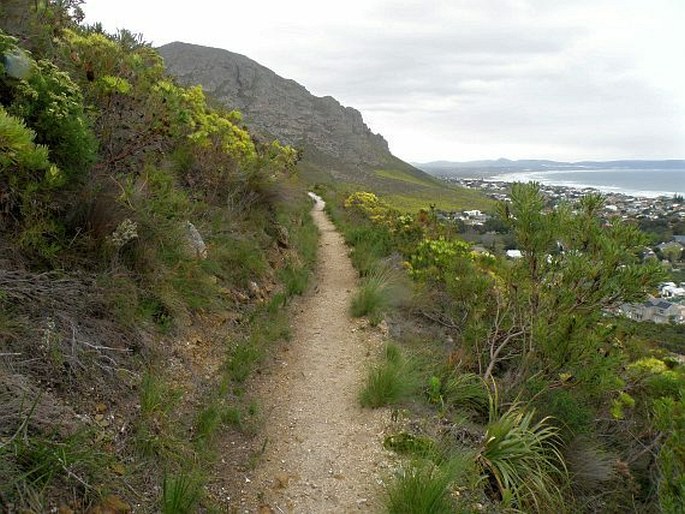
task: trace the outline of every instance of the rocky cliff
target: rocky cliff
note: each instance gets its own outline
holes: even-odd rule
[[[387,141],[379,134],[374,134],[364,122],[360,113],[351,107],[344,107],[331,96],[317,97],[295,81],[282,78],[269,69],[242,55],[219,49],[184,43],[176,42],[158,48],[164,58],[168,71],[185,85],[200,84],[207,93],[228,107],[238,109],[243,113],[245,122],[250,128],[277,138],[283,142],[302,148],[307,160],[335,169],[355,170],[379,168],[392,162],[396,165],[398,161],[389,151]]]

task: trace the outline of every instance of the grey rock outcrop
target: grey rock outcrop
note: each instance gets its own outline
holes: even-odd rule
[[[245,123],[253,130],[277,138],[282,142],[304,149],[306,158],[316,162],[348,168],[365,167],[369,168],[380,167],[394,159],[389,151],[387,142],[381,135],[373,133],[364,122],[360,113],[351,107],[345,107],[330,96],[316,97],[295,81],[282,78],[267,68],[244,56],[224,50],[177,42],[162,46],[158,50],[165,60],[168,71],[184,85],[200,84],[207,93],[226,106],[240,110],[243,114]]]
[[[201,235],[195,226],[190,221],[186,221],[186,246],[189,257],[203,260],[207,258],[207,247]]]

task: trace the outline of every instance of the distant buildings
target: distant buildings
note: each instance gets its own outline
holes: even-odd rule
[[[685,203],[668,197],[648,198],[633,197],[618,193],[605,194],[604,217],[606,223],[611,224],[618,220],[643,220],[678,219],[685,220]],[[659,291],[659,298],[651,298],[641,304],[623,304],[618,311],[628,317],[637,321],[649,321],[657,323],[685,323],[685,282],[678,285],[672,282],[660,284]],[[510,183],[471,178],[451,177],[444,180],[469,188],[480,190],[492,199],[504,201],[509,199]],[[645,260],[652,258],[668,258],[671,262],[664,260],[664,265],[670,265],[680,259],[685,249],[685,235],[674,235],[672,240],[661,243],[653,248],[645,247],[642,255]],[[540,189],[547,199],[548,206],[554,208],[564,202],[572,202],[578,200],[589,193],[598,192],[590,188],[576,189],[558,186],[540,184]],[[482,227],[489,218],[488,214],[475,210],[457,212],[441,212],[442,219],[461,222],[465,225],[475,228]],[[505,251],[506,258],[514,260],[522,257],[521,250],[510,250]]]
[[[650,321],[656,323],[685,323],[685,306],[670,302],[666,300],[658,298],[651,298],[640,304],[625,304],[621,306],[620,311],[629,318],[638,321]]]

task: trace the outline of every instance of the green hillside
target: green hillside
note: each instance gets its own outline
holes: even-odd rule
[[[216,456],[216,433],[239,433],[256,420],[256,410],[245,396],[244,382],[274,344],[288,337],[289,325],[283,308],[291,296],[303,292],[315,258],[318,235],[309,215],[310,204],[296,170],[297,151],[274,141],[260,141],[243,127],[239,111],[210,107],[200,87],[183,88],[165,73],[161,57],[142,38],[126,31],[108,35],[98,26],[79,26],[79,2],[3,2],[0,20],[0,512],[119,512],[193,512],[214,507],[205,487]]]

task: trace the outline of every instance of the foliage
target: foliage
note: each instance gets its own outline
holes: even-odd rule
[[[405,358],[396,346],[388,344],[385,349],[383,361],[369,371],[366,383],[360,393],[360,401],[363,407],[377,408],[387,405],[397,404],[409,398],[415,392],[418,382],[412,363]]]
[[[78,27],[80,1],[7,2],[1,6],[0,26],[11,31],[18,39],[0,34],[0,230],[4,266],[23,289],[15,307],[0,316],[1,353],[12,361],[43,336],[46,342],[35,359],[21,360],[15,373],[38,389],[49,388],[56,404],[83,414],[93,410],[91,399],[133,428],[116,434],[116,444],[110,444],[110,428],[97,428],[110,451],[136,460],[126,479],[144,489],[144,510],[150,510],[151,489],[163,492],[159,508],[166,512],[195,511],[198,503],[184,501],[202,489],[201,472],[211,466],[213,437],[225,422],[247,427],[242,407],[204,391],[219,390],[230,397],[239,396],[244,381],[268,349],[268,343],[289,337],[288,320],[281,308],[286,298],[303,291],[316,257],[317,232],[308,213],[310,207],[295,174],[300,151],[275,141],[260,141],[246,130],[239,112],[211,105],[200,87],[181,87],[166,75],[161,57],[141,36],[124,30],[108,35],[100,26]],[[186,331],[191,322],[208,326],[225,315],[231,344],[219,381],[202,377],[170,384],[164,359],[173,339]],[[46,458],[54,470],[56,488],[64,486],[77,502],[97,491],[76,483],[95,475],[76,465],[65,470]],[[201,236],[208,252],[201,256],[187,246],[191,224]],[[27,495],[34,486],[13,466],[7,478]],[[63,293],[74,277],[89,277],[80,282],[78,302]],[[48,509],[19,499],[15,508],[39,511]],[[66,434],[55,434],[52,450],[65,444]],[[90,416],[70,416],[75,425],[83,425]],[[45,369],[50,370],[49,380],[43,381]],[[168,471],[164,485],[160,469]],[[48,487],[46,496],[59,497]]]
[[[163,480],[161,510],[162,514],[189,514],[196,511],[198,504],[202,497],[202,491],[197,480],[191,476],[186,474],[180,474],[175,476],[165,475]]]
[[[616,220],[605,221],[599,216],[604,198],[592,194],[575,203],[549,208],[536,184],[513,185],[510,202],[500,203],[497,228],[512,237],[512,246],[522,250],[523,259],[508,261],[496,255],[470,253],[470,247],[442,225],[432,209],[412,215],[398,214],[377,198],[361,193],[347,196],[346,209],[337,214],[355,256],[359,251],[358,268],[367,275],[375,262],[394,252],[400,253],[417,292],[412,307],[432,329],[448,335],[449,344],[419,343],[428,358],[436,360],[424,380],[427,400],[439,409],[439,416],[447,418],[455,444],[477,445],[480,431],[478,424],[487,413],[488,396],[482,380],[502,390],[511,407],[503,414],[492,415],[477,460],[486,479],[482,485],[492,500],[502,500],[504,506],[543,512],[569,502],[572,510],[656,508],[657,490],[663,492],[659,505],[667,511],[677,504],[679,481],[683,474],[679,462],[680,429],[660,427],[655,414],[661,407],[678,420],[678,403],[683,396],[681,367],[653,347],[679,348],[678,326],[639,325],[613,317],[621,303],[641,302],[664,276],[659,263],[643,262],[641,254],[646,238],[634,225]],[[585,457],[573,460],[573,475],[566,476],[561,445],[573,445],[580,435],[585,441],[600,440],[607,444],[600,449],[586,443]],[[484,456],[491,450],[501,466],[487,464]],[[602,490],[587,485],[593,476],[601,478]],[[601,462],[595,467],[582,462],[595,455]],[[553,418],[560,428],[549,425]]]
[[[85,113],[83,97],[80,90],[67,73],[59,70],[53,63],[44,60],[40,60],[35,63],[29,78],[18,82],[5,79],[5,85],[9,90],[3,100],[10,113],[23,119],[37,134],[37,142],[50,148],[50,158],[63,171],[62,183],[66,184],[83,178],[88,168],[95,160],[96,142]]]
[[[362,278],[361,283],[352,298],[350,309],[353,317],[368,316],[372,324],[377,324],[386,310],[393,305],[397,306],[408,296],[404,290],[402,282],[398,272],[387,265],[380,264]]]
[[[677,399],[665,397],[655,400],[654,405],[654,412],[656,424],[664,435],[665,439],[660,448],[658,458],[658,468],[659,472],[658,489],[659,504],[663,512],[672,513],[682,512],[685,496],[685,399],[682,395]]]
[[[455,502],[449,493],[453,478],[453,474],[449,468],[444,469],[428,463],[409,466],[400,470],[397,479],[390,487],[388,491],[387,512],[394,514],[418,514],[422,513],[451,514],[457,512]]]
[[[412,254],[408,263],[408,267],[409,275],[416,280],[426,280],[445,281],[447,272],[453,270],[453,262],[459,257],[464,257],[470,254],[470,245],[466,242],[455,240],[447,240],[443,237],[436,240],[428,239],[423,240]]]
[[[390,207],[390,206],[377,197],[374,193],[368,192],[363,192],[359,191],[352,194],[344,200],[344,207],[359,216],[367,218],[373,222],[380,224],[389,220],[395,212]]]
[[[487,479],[491,479],[498,493],[506,505],[514,505],[521,509],[533,507],[538,511],[548,510],[562,503],[561,491],[557,481],[566,473],[564,461],[560,451],[557,428],[549,423],[550,418],[543,418],[534,422],[535,411],[531,410],[526,411],[521,405],[513,404],[502,414],[497,413],[496,400],[492,400],[490,418],[485,435],[483,444],[476,458]]]
[[[80,91],[68,75],[49,62],[42,60],[36,61],[25,55],[27,72],[25,78],[15,78],[0,68],[0,151],[0,185],[8,192],[0,201],[6,226],[12,229],[25,250],[46,259],[53,259],[65,244],[65,232],[62,219],[70,198],[68,195],[56,196],[54,192],[70,187],[83,178],[84,172],[95,159],[95,141],[87,120]],[[14,40],[0,33],[0,52],[7,54],[21,52]]]

